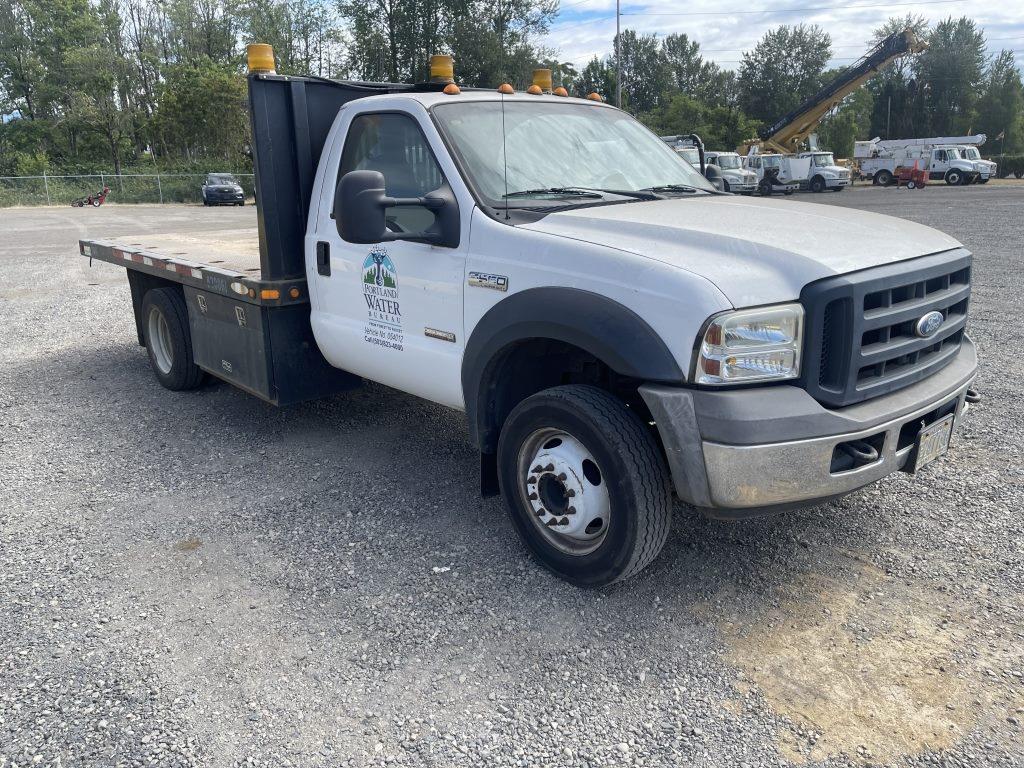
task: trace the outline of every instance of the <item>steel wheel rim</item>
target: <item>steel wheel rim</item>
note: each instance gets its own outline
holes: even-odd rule
[[[517,485],[531,523],[546,541],[560,551],[573,556],[587,555],[599,548],[604,541],[611,523],[611,503],[603,473],[595,458],[582,442],[563,430],[552,428],[535,430],[523,443],[517,456]]]
[[[156,364],[161,373],[166,374],[170,373],[173,358],[172,353],[173,347],[168,325],[162,312],[154,307],[150,312],[148,320],[148,326],[150,346]]]

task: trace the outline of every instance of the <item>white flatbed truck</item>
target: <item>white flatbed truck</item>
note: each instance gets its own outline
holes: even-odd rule
[[[972,257],[953,237],[903,220],[843,208],[723,195],[668,146],[625,113],[599,101],[553,94],[461,89],[443,72],[424,86],[338,82],[276,75],[266,50],[252,51],[249,79],[259,236],[238,232],[212,238],[82,240],[80,253],[127,269],[137,330],[159,382],[170,390],[190,390],[210,374],[278,405],[329,395],[372,380],[465,412],[469,438],[479,450],[481,491],[503,494],[516,530],[539,562],[574,584],[595,586],[631,577],[653,560],[666,540],[674,495],[710,515],[742,517],[816,503],[845,494],[898,470],[913,471],[943,454],[972,394],[978,359],[966,331]]]

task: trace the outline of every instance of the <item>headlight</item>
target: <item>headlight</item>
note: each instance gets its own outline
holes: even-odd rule
[[[695,383],[713,385],[791,379],[799,375],[804,313],[800,304],[787,304],[750,310],[727,312],[714,317],[709,321],[700,343],[695,373]]]

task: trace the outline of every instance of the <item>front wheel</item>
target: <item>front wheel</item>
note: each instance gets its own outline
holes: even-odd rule
[[[959,171],[954,169],[947,172],[945,179],[946,183],[951,186],[962,185],[964,177]]]
[[[556,575],[579,586],[596,587],[629,578],[655,559],[667,538],[671,513],[671,493],[668,471],[651,434],[636,415],[618,399],[596,387],[573,385],[550,388],[523,400],[511,413],[502,428],[498,449],[499,482],[516,531],[534,556]]]
[[[823,192],[825,190],[826,186],[825,180],[821,176],[817,176],[810,182],[810,189],[812,192],[819,193]]]
[[[987,178],[980,178],[978,182],[980,184],[985,184],[989,182],[990,178],[991,177]]]
[[[723,179],[723,191],[727,193],[731,192],[730,184],[727,180]]]

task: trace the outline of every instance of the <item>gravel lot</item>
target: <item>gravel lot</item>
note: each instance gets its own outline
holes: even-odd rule
[[[224,384],[177,396],[159,388],[135,339],[124,271],[77,256],[76,238],[253,223],[253,209],[137,206],[0,210],[0,765],[179,766],[509,766],[1024,765],[1024,562],[1023,323],[1024,185],[914,191],[862,188],[814,200],[896,214],[949,231],[977,255],[971,330],[985,361],[978,385],[987,398],[971,411],[950,455],[913,480],[904,474],[815,510],[747,522],[709,521],[678,505],[668,546],[654,566],[629,583],[604,591],[581,591],[559,582],[528,560],[497,500],[481,500],[475,492],[475,459],[460,415],[378,386],[280,412]]]

